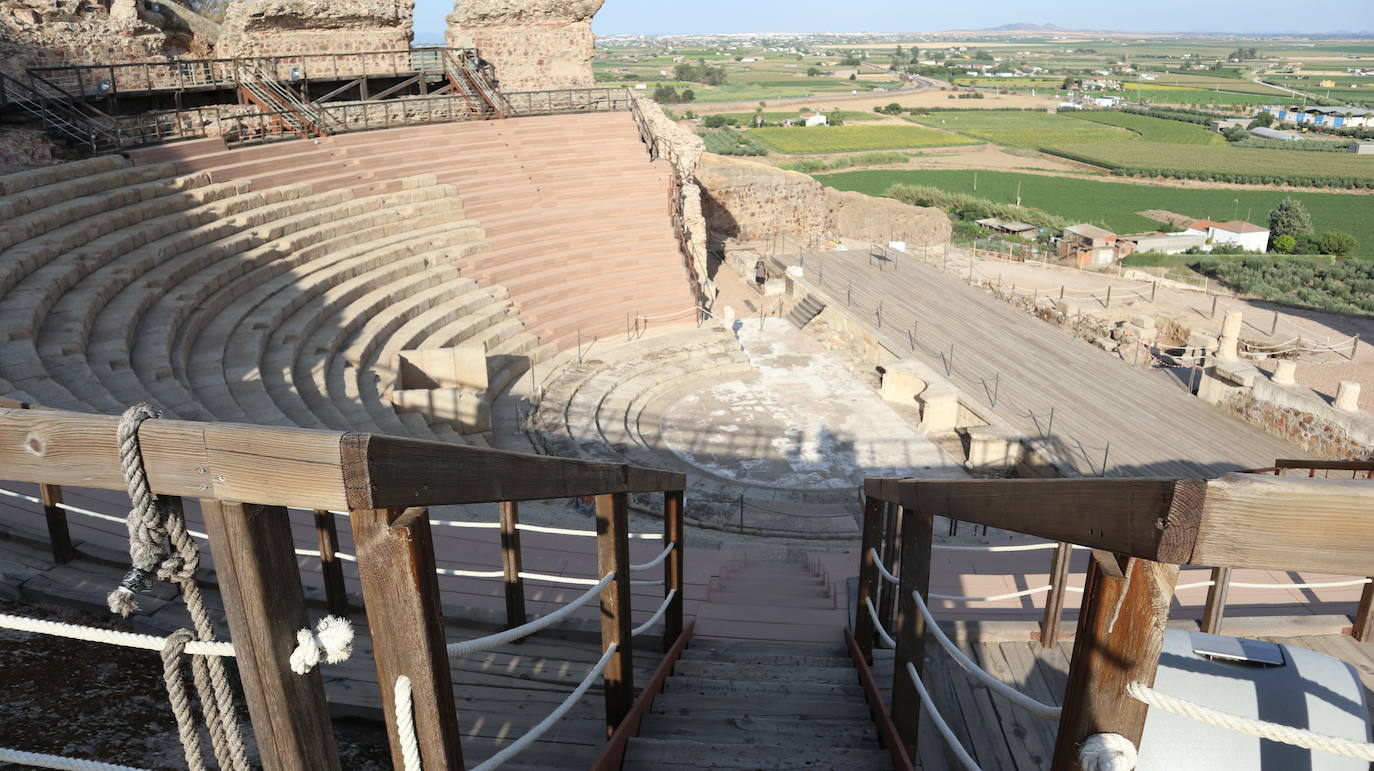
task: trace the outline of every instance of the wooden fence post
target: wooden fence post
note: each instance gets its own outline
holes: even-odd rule
[[[1225,612],[1232,569],[1228,568],[1213,568],[1211,572],[1212,585],[1209,589],[1205,604],[1201,627],[1201,631],[1211,634],[1219,634]]]
[[[933,539],[933,515],[908,507],[903,516],[901,535],[904,557],[901,562],[900,583],[895,637],[896,643],[893,675],[891,717],[910,757],[915,758],[921,711],[919,696],[906,670],[906,664],[911,663],[919,676],[923,672],[925,633],[925,621],[916,606],[912,593],[919,592],[924,600],[928,598]]]
[[[874,624],[866,608],[866,603],[877,600],[876,583],[879,577],[873,551],[880,547],[883,534],[883,520],[884,502],[872,495],[865,498],[864,519],[861,546],[861,563],[857,599],[855,607],[855,637],[866,661],[871,664],[875,629]]]
[[[1170,606],[1179,571],[1178,566],[1136,558],[1127,559],[1108,553],[1095,551],[1088,572],[1061,716],[1052,769],[1062,771],[1078,769],[1078,746],[1089,737],[1101,733],[1118,733],[1139,747],[1148,708],[1126,694],[1126,686],[1135,680],[1153,686]]]
[[[461,771],[464,767],[461,749],[461,737],[447,651],[428,510],[424,508],[356,510],[350,513],[376,671],[393,761],[397,769],[405,766],[396,720],[395,683],[400,675],[409,677],[412,687],[413,720],[424,769]]]
[[[1049,576],[1051,588],[1047,596],[1040,634],[1042,648],[1050,648],[1057,644],[1059,627],[1066,593],[1070,559],[1072,554],[1072,544],[1060,542],[1057,547],[1053,557]]]
[[[340,768],[320,669],[302,676],[291,671],[289,660],[294,649],[297,630],[309,626],[287,509],[203,499],[201,505],[235,653],[235,659],[263,766],[266,771],[291,771]]]
[[[326,510],[314,510],[314,516],[328,610],[331,615],[347,618],[349,610],[347,594],[342,569],[342,561],[338,559],[338,537],[334,514]]]
[[[526,623],[525,599],[523,581],[520,575],[522,568],[522,555],[518,525],[519,521],[518,504],[513,501],[499,503],[499,512],[503,568],[504,573],[507,628],[513,628]]]
[[[603,653],[613,645],[618,646],[603,673],[607,737],[611,736],[632,707],[635,697],[633,682],[631,622],[630,563],[628,548],[628,496],[624,492],[596,496],[598,578],[614,572],[616,577],[602,590],[600,598],[602,641]]]
[[[899,547],[899,506],[886,502],[883,507],[884,526],[883,537],[883,545],[880,551],[883,565],[889,573],[897,575],[897,570]],[[878,619],[892,629],[898,587],[887,581],[878,581],[879,591],[877,605]]]
[[[685,592],[684,569],[684,491],[669,491],[664,493],[664,534],[665,548],[670,543],[674,547],[664,563],[665,594],[672,591],[677,592],[664,617],[663,650],[670,651],[682,633]]]
[[[1374,583],[1368,583],[1364,586],[1352,627],[1352,635],[1355,640],[1362,642],[1370,642],[1374,637]]]
[[[54,561],[59,564],[66,563],[77,555],[72,543],[65,510],[59,507],[63,504],[61,487],[57,485],[40,484],[40,497],[45,514],[50,546]]]

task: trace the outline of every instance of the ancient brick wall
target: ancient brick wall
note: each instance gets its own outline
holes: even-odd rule
[[[1292,442],[1321,460],[1362,460],[1374,457],[1374,449],[1350,437],[1342,427],[1330,421],[1301,410],[1258,399],[1248,393],[1237,392],[1218,405],[1223,409],[1272,434]]]
[[[591,64],[594,52],[594,38],[590,22],[605,0],[457,0],[454,10],[448,17],[447,44],[453,47],[474,47],[493,67],[500,89],[512,91],[594,86]]]
[[[413,0],[243,0],[230,5],[221,28],[215,55],[222,58],[236,58],[248,56],[282,56],[312,54],[340,54],[409,49],[413,35]]]
[[[68,64],[112,64],[155,60],[184,51],[173,38],[134,11],[114,18],[102,3],[95,0],[6,0],[0,7],[0,71],[13,76],[23,76],[27,68]]]

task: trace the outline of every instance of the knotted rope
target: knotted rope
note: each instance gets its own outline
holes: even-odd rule
[[[326,616],[317,623],[316,632],[312,633],[307,627],[297,631],[298,644],[290,658],[291,670],[300,676],[309,672],[323,660],[325,663],[334,664],[347,660],[351,654],[354,632],[348,620],[334,616]]]
[[[186,528],[184,514],[178,502],[152,494],[139,444],[139,429],[143,422],[161,415],[145,403],[127,409],[121,419],[117,434],[121,464],[132,506],[128,516],[131,568],[107,601],[112,611],[126,617],[138,608],[135,595],[150,588],[154,577],[178,585],[196,631],[180,630],[169,637],[162,652],[165,684],[177,723],[190,771],[205,769],[200,746],[179,662],[189,641],[215,642],[213,625],[195,576],[199,566],[199,549]],[[220,656],[191,656],[191,668],[203,716],[219,766],[230,771],[248,771],[249,767],[227,676]]]
[[[1136,768],[1138,761],[1137,749],[1132,742],[1119,734],[1111,733],[1102,733],[1090,736],[1079,746],[1079,765],[1083,771],[1132,771]]]

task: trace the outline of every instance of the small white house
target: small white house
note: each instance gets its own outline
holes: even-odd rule
[[[805,118],[805,126],[809,127],[824,126],[829,125],[828,118],[825,114],[817,114]]]
[[[1241,220],[1219,223],[1208,220],[1196,220],[1184,233],[1205,235],[1212,246],[1219,244],[1237,244],[1247,251],[1264,253],[1268,248],[1270,230]]]

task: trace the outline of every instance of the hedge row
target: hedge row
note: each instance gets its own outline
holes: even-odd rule
[[[1111,162],[1096,156],[1076,152],[1066,147],[1046,147],[1041,151],[1074,161],[1105,168],[1117,175],[1129,177],[1160,177],[1241,184],[1274,185],[1285,185],[1347,189],[1374,188],[1374,179],[1358,177],[1301,175],[1282,175],[1159,168],[1139,168]]]
[[[1038,209],[990,201],[968,194],[948,192],[935,187],[900,184],[895,184],[886,190],[883,195],[911,205],[939,208],[957,219],[971,221],[992,217],[1019,221],[1058,233],[1072,224],[1068,219]]]

